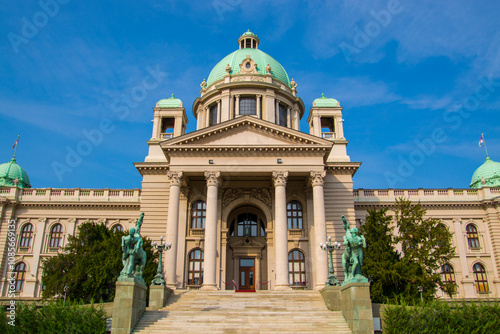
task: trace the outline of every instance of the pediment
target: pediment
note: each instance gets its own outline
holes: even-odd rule
[[[225,122],[178,137],[166,141],[161,143],[162,148],[166,149],[183,148],[244,148],[271,148],[269,147],[283,148],[292,147],[325,149],[329,150],[332,146],[332,142],[324,139],[281,126],[249,116],[245,116]]]

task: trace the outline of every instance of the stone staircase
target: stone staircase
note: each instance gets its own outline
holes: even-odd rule
[[[170,297],[165,308],[158,311],[147,311],[140,320],[133,333],[240,333],[327,333],[352,334],[341,312],[332,312],[327,309],[321,296],[318,291],[259,291],[255,293],[236,293],[232,291],[195,291],[177,292]]]

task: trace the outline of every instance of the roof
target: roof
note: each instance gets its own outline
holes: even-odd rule
[[[174,94],[172,94],[170,98],[166,99],[163,99],[157,102],[157,107],[166,108],[177,108],[182,107],[182,102],[181,100],[174,97]]]
[[[272,57],[266,53],[258,49],[246,48],[242,48],[231,53],[225,57],[218,63],[215,66],[210,73],[207,82],[207,87],[218,81],[223,79],[226,74],[226,67],[228,64],[231,68],[230,74],[233,75],[240,73],[240,64],[246,59],[247,55],[257,64],[256,69],[259,74],[264,75],[266,74],[266,67],[268,63],[271,68],[270,74],[271,72],[272,77],[282,82],[288,86],[291,87],[288,75],[282,65]]]
[[[338,101],[336,99],[330,98],[325,97],[324,93],[322,93],[320,98],[315,99],[313,102],[313,106],[316,107],[340,107],[340,105]]]
[[[487,156],[485,162],[478,168],[477,168],[472,177],[470,185],[470,188],[495,187],[500,187],[500,163],[492,160]]]
[[[20,167],[16,162],[14,157],[8,162],[0,165],[0,187],[6,186],[9,187],[16,186],[20,188],[31,188],[30,181],[28,175],[23,168]]]

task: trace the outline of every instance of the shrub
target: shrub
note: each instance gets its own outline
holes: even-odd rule
[[[443,334],[474,334],[487,333],[491,334],[500,333],[500,304],[498,301],[492,302],[488,301],[484,302],[464,302],[451,304],[437,300],[421,306],[393,305],[388,306],[384,312],[384,334],[424,333]]]
[[[35,333],[46,334],[60,333],[83,334],[105,333],[106,323],[106,314],[103,307],[99,305],[84,306],[79,303],[68,301],[64,305],[62,301],[49,302],[40,307],[33,303],[23,303],[19,301],[16,303],[15,326],[8,324],[9,318],[5,318],[4,321],[0,321],[0,333],[22,333],[31,334]]]

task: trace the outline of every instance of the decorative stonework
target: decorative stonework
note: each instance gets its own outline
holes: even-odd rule
[[[227,189],[224,194],[222,202],[222,209],[226,208],[230,203],[239,198],[241,198],[245,195],[249,195],[250,197],[255,199],[265,204],[268,208],[272,209],[272,204],[271,197],[269,189],[265,188],[260,189],[254,188],[238,188],[234,189]]]
[[[69,218],[68,221],[68,223],[75,224],[76,222],[76,218]]]
[[[286,184],[288,176],[288,171],[284,172],[282,172],[274,171],[272,175],[274,184],[275,187],[280,186],[286,186]]]
[[[258,74],[258,72],[256,68],[257,65],[253,59],[251,59],[250,55],[247,55],[245,61],[244,59],[240,65],[240,69],[239,74]]]
[[[205,171],[204,175],[206,179],[207,183],[207,186],[214,186],[218,187],[219,186],[220,176],[221,175],[220,171],[215,172],[213,171]]]
[[[185,200],[187,200],[189,195],[189,190],[191,190],[187,187],[181,187],[180,195],[180,199]]]
[[[183,172],[173,172],[169,171],[167,174],[168,177],[170,181],[170,186],[181,186],[183,176]]]
[[[310,174],[310,181],[312,186],[323,186],[324,182],[324,178],[326,175],[326,171],[311,171]]]

